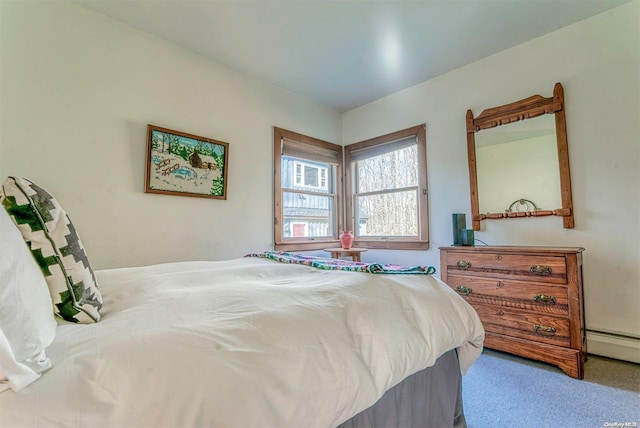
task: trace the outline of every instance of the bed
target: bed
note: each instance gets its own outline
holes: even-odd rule
[[[331,259],[299,257],[285,253],[264,252],[226,261],[179,262],[131,268],[86,271],[86,256],[59,254],[76,264],[62,268],[71,282],[75,276],[85,279],[58,294],[46,283],[25,246],[15,227],[0,209],[0,391],[0,427],[326,427],[428,427],[465,426],[461,397],[461,377],[481,354],[484,331],[475,310],[430,272],[349,261],[339,265]],[[70,304],[75,322],[63,321]],[[16,220],[16,210],[8,210],[20,229],[27,223]],[[32,235],[27,241],[33,254],[36,240]],[[55,242],[55,233],[47,231],[47,243]],[[46,270],[52,274],[57,269],[49,265]],[[69,292],[81,293],[67,300]],[[58,315],[53,322],[52,307]]]
[[[483,333],[472,308],[435,277],[427,275],[385,275],[321,269],[260,258],[250,257],[220,262],[184,262],[95,272],[104,298],[101,322],[91,324],[58,323],[55,340],[46,350],[54,366],[37,381],[18,393],[0,393],[0,426],[135,427],[335,427],[374,405],[384,394],[406,378],[440,362],[443,370],[434,372],[450,382],[440,382],[451,413],[437,417],[463,426],[459,397],[460,376],[480,353]],[[431,398],[435,414],[442,404]]]

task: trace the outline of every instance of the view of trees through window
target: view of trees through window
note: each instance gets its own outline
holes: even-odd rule
[[[417,199],[418,195],[418,155],[417,144],[401,148],[353,162],[356,182],[354,196],[356,223],[358,228],[356,232],[357,236],[417,236],[419,224]]]

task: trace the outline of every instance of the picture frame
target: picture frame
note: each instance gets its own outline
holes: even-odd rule
[[[147,153],[146,160],[145,193],[150,193],[227,200],[227,180],[229,143],[165,128],[149,124],[147,132]]]

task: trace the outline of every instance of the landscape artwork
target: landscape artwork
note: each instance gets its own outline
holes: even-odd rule
[[[145,192],[175,195],[219,199],[226,199],[228,154],[228,143],[155,126],[148,124],[146,177]]]

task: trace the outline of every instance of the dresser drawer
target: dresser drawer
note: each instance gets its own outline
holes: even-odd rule
[[[459,252],[452,251],[446,253],[446,264],[448,275],[470,275],[481,274],[481,276],[501,278],[508,276],[518,279],[532,281],[540,281],[557,284],[567,284],[567,278],[566,261],[564,257],[545,255],[530,255],[491,253],[487,252],[480,253]]]
[[[533,340],[554,345],[569,346],[570,340],[569,319],[544,315],[539,313],[526,311],[495,305],[488,305],[470,302],[479,315],[485,330],[492,332],[510,336]]]
[[[561,305],[566,306],[568,302],[567,286],[561,284],[557,285],[551,285],[543,283],[517,281],[508,279],[477,277],[466,275],[450,274],[447,279],[450,286],[461,295],[474,296],[478,294],[525,301],[532,303],[547,305]]]

